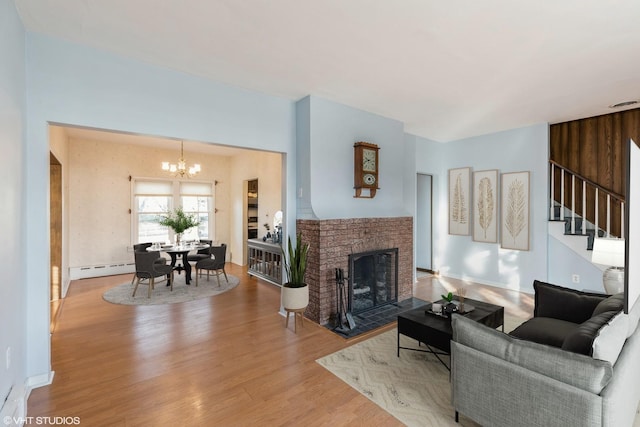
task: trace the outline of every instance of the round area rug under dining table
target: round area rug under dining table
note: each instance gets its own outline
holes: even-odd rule
[[[134,286],[129,282],[119,285],[106,291],[103,295],[103,299],[108,302],[116,304],[129,305],[151,305],[168,304],[186,302],[221,294],[234,288],[239,284],[239,278],[235,276],[227,274],[228,284],[223,275],[220,276],[220,287],[215,276],[211,276],[208,281],[206,276],[199,278],[199,284],[196,288],[194,275],[189,286],[185,284],[184,275],[175,274],[174,281],[173,291],[166,285],[166,281],[156,282],[151,293],[151,297],[148,297],[148,285],[144,284],[139,284],[135,297],[132,297]]]

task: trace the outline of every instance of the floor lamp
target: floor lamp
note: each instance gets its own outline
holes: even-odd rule
[[[607,294],[616,294],[624,291],[624,275],[625,253],[625,243],[624,239],[596,238],[594,241],[592,256],[592,263],[610,267],[603,272],[603,282],[605,290]]]

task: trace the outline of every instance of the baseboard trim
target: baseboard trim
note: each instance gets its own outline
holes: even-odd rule
[[[37,375],[27,378],[26,384],[28,389],[38,388],[49,385],[53,382],[55,371],[50,371],[47,373]]]

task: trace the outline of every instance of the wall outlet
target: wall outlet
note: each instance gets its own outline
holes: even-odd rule
[[[580,283],[580,276],[577,274],[573,274],[572,277],[572,282],[576,284]]]

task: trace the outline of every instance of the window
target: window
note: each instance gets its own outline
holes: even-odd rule
[[[179,203],[185,212],[195,214],[201,223],[198,227],[185,231],[184,240],[205,239],[215,240],[211,237],[213,233],[213,188],[211,183],[206,183],[143,179],[135,179],[133,185],[133,204],[132,238],[133,242],[170,242],[174,240],[174,232],[166,227],[160,226],[157,222],[158,217],[172,209]]]
[[[212,191],[211,184],[205,183],[181,182],[180,187],[181,204],[185,213],[189,213],[195,215],[198,219],[200,223],[198,227],[195,227],[185,232],[184,238],[187,240],[194,240],[202,238],[210,239],[209,234],[209,220],[211,211]]]

